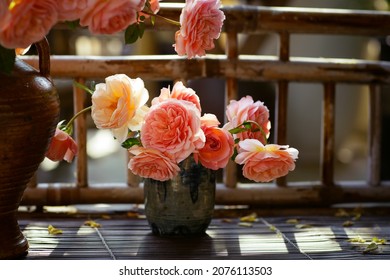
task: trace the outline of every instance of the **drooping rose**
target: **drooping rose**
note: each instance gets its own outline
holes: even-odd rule
[[[169,88],[162,88],[159,96],[153,99],[152,101],[152,105],[154,105],[167,99],[172,98],[180,100],[185,100],[193,103],[198,109],[201,113],[201,108],[199,96],[196,93],[192,88],[188,88],[184,86],[182,82],[176,82],[173,87],[171,92]]]
[[[72,138],[72,137],[65,132],[57,128],[46,153],[46,157],[53,161],[59,161],[64,160],[68,162],[72,161],[75,155],[77,155],[78,148],[76,142]]]
[[[227,107],[226,112],[227,118],[229,122],[225,124],[224,129],[229,130],[235,128],[247,121],[252,121],[258,124],[256,125],[252,123],[251,128],[255,131],[246,131],[236,134],[235,137],[241,140],[248,139],[256,139],[260,141],[264,144],[266,144],[270,129],[269,112],[268,108],[265,106],[263,102],[258,101],[254,102],[252,96],[247,96],[242,98],[238,101],[232,100]]]
[[[135,131],[140,129],[145,114],[147,113],[148,109],[145,105],[149,97],[148,92],[144,86],[144,82],[140,78],[132,79],[124,74],[116,74],[106,78],[104,83],[97,84],[94,92],[92,96],[92,112],[91,114],[96,126],[100,129],[111,129],[115,137],[121,142],[125,140],[128,133],[128,129]]]
[[[149,0],[150,9],[145,10],[150,13],[157,14],[160,9],[160,3],[159,5],[160,0]],[[148,18],[151,16],[142,12],[139,12],[139,16],[145,16],[143,17]],[[146,8],[146,3],[145,6]]]
[[[206,142],[204,147],[196,152],[194,155],[195,160],[200,162],[204,167],[214,170],[225,167],[233,154],[234,148],[234,141],[232,135],[227,131],[218,127],[219,123],[215,115],[211,114],[206,114],[202,118],[202,130],[204,131],[206,138]]]
[[[177,53],[182,56],[187,54],[188,58],[192,58],[196,56],[204,56],[206,51],[214,48],[215,46],[213,40],[219,38],[225,15],[220,9],[220,0],[187,0],[180,16],[180,22],[181,26],[180,30],[175,33],[175,44],[173,45]]]
[[[298,157],[298,150],[294,148],[290,148],[286,145],[283,146],[274,144],[263,145],[260,141],[253,139],[247,139],[240,142],[239,143],[238,155],[236,156],[235,161],[238,164],[244,164],[243,169],[243,175],[249,179],[258,182],[269,182],[280,177],[287,175],[289,171],[293,171],[295,168],[295,161]]]
[[[43,39],[58,20],[57,7],[57,0],[19,0],[11,2],[9,9],[9,13],[0,24],[1,28],[0,37],[0,44],[4,47],[12,49],[17,48],[26,48],[30,45]]]
[[[156,149],[170,154],[179,162],[188,157],[195,149],[199,149],[204,146],[205,136],[201,129],[200,114],[199,110],[190,102],[184,100],[168,99],[166,101],[153,105],[146,116],[141,129],[141,141],[144,147]]]
[[[136,175],[146,178],[150,178],[155,180],[164,181],[171,179],[179,173],[180,169],[175,160],[166,153],[163,153],[157,150],[144,148],[142,147],[134,146],[129,149],[129,153],[131,154],[131,158],[128,164],[128,168]]]
[[[137,22],[137,13],[143,9],[145,4],[145,0],[117,0],[113,1],[101,0],[88,0],[88,7],[83,12],[80,19],[80,26],[87,26],[91,33],[96,34],[113,34],[125,30],[130,25]]]
[[[72,21],[76,20],[80,18],[83,11],[87,9],[88,1],[89,0],[59,0],[57,1],[58,7],[58,20],[61,21]]]

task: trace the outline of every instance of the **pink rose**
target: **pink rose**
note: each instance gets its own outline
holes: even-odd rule
[[[206,114],[202,119],[202,128],[204,132],[206,137],[206,141],[205,146],[194,154],[195,161],[198,162],[198,160],[205,167],[214,170],[225,167],[233,154],[234,148],[234,141],[232,135],[227,131],[218,127],[219,123],[215,115],[210,114]]]
[[[171,179],[177,175],[180,170],[179,166],[176,163],[173,158],[172,158],[167,154],[154,149],[147,149],[142,147],[134,146],[129,149],[130,154],[132,155],[128,165],[128,168],[136,175],[146,178],[150,178],[155,180],[164,181]]]
[[[81,15],[80,22],[80,26],[87,26],[92,34],[113,34],[125,30],[130,25],[137,22],[137,13],[143,9],[145,4],[145,0],[118,0],[114,1],[100,0],[88,0],[88,6]]]
[[[172,99],[167,99],[166,101],[153,105],[147,115],[141,129],[141,141],[144,147],[156,149],[162,152],[169,153],[179,162],[188,157],[196,149],[204,147],[205,137],[200,125],[200,113],[194,105],[188,101]]]
[[[77,153],[78,148],[76,142],[68,134],[61,130],[57,128],[46,153],[46,157],[53,161],[59,161],[64,160],[68,162],[71,162]]]
[[[150,8],[150,9],[145,10],[150,13],[157,14],[160,9],[159,0],[150,0],[146,2],[149,2]],[[139,16],[145,16],[143,17],[148,18],[150,17],[149,15],[142,12],[139,12]],[[145,7],[147,6],[145,3]]]
[[[160,96],[153,99],[152,101],[152,105],[156,104],[170,98],[172,98],[180,100],[185,100],[193,103],[198,109],[201,113],[201,108],[200,101],[199,97],[193,89],[185,87],[182,82],[176,82],[173,87],[173,88],[171,93],[169,88],[162,88],[160,94]]]
[[[295,161],[298,157],[298,151],[294,148],[290,148],[286,145],[282,146],[274,144],[264,145],[259,141],[254,139],[247,139],[239,142],[239,147],[238,154],[234,161],[238,164],[244,164],[243,169],[243,175],[249,179],[258,182],[269,182],[277,178],[287,175],[289,171],[293,171],[295,168]]]
[[[257,139],[264,144],[266,144],[270,129],[269,112],[268,108],[261,101],[254,102],[252,96],[247,96],[242,98],[238,101],[234,100],[230,101],[230,103],[227,107],[226,112],[227,118],[229,122],[223,127],[227,130],[229,130],[237,127],[246,121],[252,121],[258,124],[257,125],[253,124],[252,127],[252,131],[247,131],[235,134],[235,137],[241,140],[248,139]]]
[[[25,48],[34,43],[39,41],[46,36],[52,27],[58,20],[57,9],[57,0],[20,0],[12,2],[15,4],[10,7],[9,14],[0,25],[1,29],[0,36],[0,44],[5,47],[10,49],[19,48]]]
[[[91,114],[97,128],[102,129],[111,129],[115,137],[121,142],[125,141],[128,134],[128,129],[135,131],[140,129],[144,116],[148,112],[148,107],[145,105],[149,97],[148,92],[144,86],[144,82],[140,78],[132,79],[124,74],[116,74],[106,78],[104,83],[97,84],[94,92],[92,96],[92,112]]]
[[[59,0],[57,1],[58,5],[58,20],[61,21],[73,21],[79,19],[83,11],[87,8],[87,4],[88,0]]]
[[[196,56],[205,56],[205,50],[209,50],[214,48],[214,44],[213,40],[219,38],[225,17],[224,13],[220,10],[220,0],[187,0],[180,16],[180,22],[181,26],[180,30],[175,33],[175,42],[174,47],[176,52],[181,56],[187,54],[188,58],[192,58]]]

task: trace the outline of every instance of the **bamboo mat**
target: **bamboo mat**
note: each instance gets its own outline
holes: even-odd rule
[[[18,222],[29,242],[30,248],[25,260],[42,259],[271,259],[390,259],[390,216],[308,216],[287,216],[257,217],[254,221],[242,223],[239,218],[214,218],[205,235],[196,237],[160,237],[152,234],[145,218],[113,217],[106,216],[98,217],[92,221],[99,223],[101,227],[94,227],[84,224],[88,219],[82,217],[52,218],[54,217],[23,218]],[[62,234],[54,235],[49,233],[48,228],[49,224],[62,231]]]

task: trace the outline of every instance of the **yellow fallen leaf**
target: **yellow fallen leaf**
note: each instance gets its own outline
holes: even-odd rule
[[[360,219],[362,215],[361,213],[359,213],[355,214],[355,216],[351,219],[355,221],[361,220]]]
[[[290,224],[298,224],[299,223],[298,219],[289,219],[285,221],[287,222],[285,223]]]
[[[378,237],[373,237],[372,240],[372,242],[375,242],[377,244],[385,245],[387,241],[386,239],[376,238]]]
[[[137,212],[127,212],[126,215],[128,218],[139,218],[139,213]]]
[[[251,214],[240,218],[241,223],[242,222],[248,222],[252,223],[257,221],[257,214],[255,213],[253,213]]]
[[[338,209],[336,213],[335,214],[336,217],[348,217],[349,215],[347,211],[343,209]]]
[[[98,223],[92,220],[87,220],[89,221],[85,221],[84,224],[85,225],[86,225],[92,228],[97,228],[101,227],[101,224]]]
[[[271,231],[277,231],[277,229],[274,225],[270,225],[269,228]]]
[[[225,218],[221,220],[221,222],[226,223],[232,223],[232,220],[227,218]]]
[[[112,216],[108,215],[105,214],[101,216],[101,218],[107,220],[112,218],[110,217]]]
[[[246,222],[241,222],[237,225],[244,227],[251,227],[254,225],[252,223]]]
[[[348,240],[349,242],[354,243],[365,243],[366,241],[365,239],[359,236],[358,237],[352,238]]]
[[[310,228],[313,226],[309,224],[297,224],[294,226],[298,229]]]
[[[343,223],[343,227],[349,227],[354,225],[354,222],[349,220],[348,220]]]
[[[64,232],[60,229],[53,227],[55,226],[49,225],[48,228],[48,233],[52,235],[58,235],[63,233]]]

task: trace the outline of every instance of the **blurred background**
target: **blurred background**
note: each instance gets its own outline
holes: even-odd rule
[[[336,145],[337,146],[335,180],[365,180],[367,173],[368,105],[369,95],[367,86],[339,84],[336,89]],[[288,144],[300,151],[296,169],[288,177],[288,181],[312,180],[317,182],[320,177],[319,163],[320,159],[321,115],[323,86],[319,84],[289,83],[288,116]],[[175,54],[173,47],[174,32],[159,32],[153,33],[146,31],[144,37],[133,45],[125,45],[122,33],[112,36],[91,36],[88,30],[59,28],[51,31],[48,37],[53,55],[98,55],[111,56],[161,54]],[[301,57],[347,58],[375,60],[390,60],[389,46],[390,38],[380,38],[370,39],[365,37],[347,36],[293,35],[291,39],[290,56]],[[90,183],[126,182],[127,164],[127,153],[113,138],[110,131],[96,129],[89,116],[88,145],[89,168],[88,173]],[[389,10],[389,3],[384,0],[301,0],[227,1],[221,0],[224,5],[242,4],[268,6],[327,8],[370,10]],[[194,89],[201,98],[203,113],[215,113],[220,121],[224,122],[224,95],[225,81],[216,79],[190,80],[188,85]],[[240,54],[278,55],[278,47],[277,36],[272,34],[239,36]],[[74,182],[75,163],[53,162],[47,159],[42,163],[38,173],[38,181],[47,183],[56,182]],[[262,101],[269,108],[273,122],[275,87],[273,83],[239,81],[239,96],[252,95],[254,99]],[[72,80],[55,79],[55,84],[59,91],[61,104],[61,120],[68,120],[73,116],[72,93]],[[389,99],[383,94],[383,163],[382,178],[389,177],[387,158],[389,153],[385,145],[389,139],[387,125],[390,114]],[[172,80],[159,82],[145,81],[151,99],[159,94],[161,88],[172,84]],[[226,38],[222,35],[213,51],[209,52],[223,54]],[[92,80],[86,82],[90,86],[103,81]],[[387,92],[387,88],[383,86],[382,91]]]

